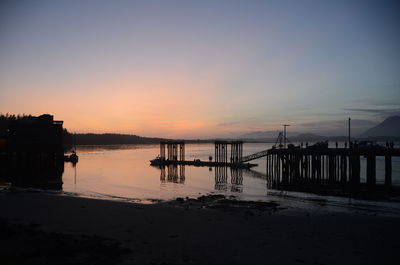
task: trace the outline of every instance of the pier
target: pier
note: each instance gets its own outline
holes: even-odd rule
[[[181,141],[165,141],[160,143],[160,156],[151,161],[151,165],[162,168],[191,166],[215,167],[217,187],[223,190],[221,183],[225,183],[224,179],[226,168],[231,168],[238,177],[237,179],[242,179],[241,173],[234,170],[249,169],[257,165],[248,162],[261,158],[266,157],[266,176],[268,188],[275,189],[306,191],[322,193],[332,191],[342,194],[346,193],[357,194],[365,191],[371,194],[382,192],[386,193],[390,191],[398,190],[398,187],[392,187],[392,180],[393,175],[392,166],[392,157],[400,157],[400,149],[392,146],[366,146],[353,143],[343,148],[328,148],[327,143],[319,143],[312,146],[295,146],[291,144],[286,147],[281,145],[249,155],[243,157],[243,141],[214,141],[214,162],[211,156],[208,162],[196,159],[190,161],[185,159],[185,143]],[[385,176],[383,184],[376,182],[376,157],[384,157]],[[360,167],[365,164],[361,163],[361,157],[365,157],[366,170]],[[173,170],[169,168],[170,175],[176,175]],[[365,171],[365,178],[361,175]],[[185,176],[182,172],[178,175]]]
[[[155,159],[150,161],[153,166],[183,165],[193,166],[216,167],[248,168],[256,166],[258,164],[244,163],[250,161],[243,161],[243,141],[215,141],[215,151],[214,162],[210,156],[209,161],[204,161],[197,159],[190,161],[185,159],[185,141],[161,141],[160,144],[160,155]],[[230,156],[228,161],[228,152],[230,146]],[[167,147],[167,153],[165,152]]]
[[[392,184],[392,157],[400,156],[400,149],[389,148],[380,146],[368,147],[361,147],[353,144],[351,148],[325,148],[317,146],[313,146],[305,148],[296,147],[284,149],[269,149],[266,156],[266,171],[270,188],[276,189],[297,190],[317,191],[322,192],[336,190],[339,194],[344,192],[354,194],[365,192],[372,194],[376,192],[386,192],[393,189]],[[384,157],[385,163],[385,180],[383,185],[376,184],[376,158],[379,156]],[[361,157],[366,157],[366,174],[364,183],[361,182]]]

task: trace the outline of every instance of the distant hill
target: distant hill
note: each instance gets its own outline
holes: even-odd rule
[[[317,135],[309,133],[303,133],[289,139],[296,142],[305,141],[313,142],[318,141],[323,141],[328,140],[328,137]]]
[[[330,141],[347,141],[347,136],[326,136],[318,135],[310,133],[304,133],[292,132],[286,136],[292,142],[307,142]],[[273,142],[277,139],[278,133],[277,131],[259,131],[255,132],[251,132],[243,135],[238,138],[243,139],[249,142],[254,141]]]
[[[251,132],[244,134],[238,137],[241,139],[266,139],[275,138],[275,139],[278,137],[279,131],[254,131],[256,132]]]
[[[313,142],[314,141],[319,141],[326,140],[329,138],[327,137],[313,134],[309,133],[303,133],[291,132],[287,134],[287,138],[290,140],[294,142],[307,141]],[[269,140],[269,141],[278,139],[277,138],[279,133],[278,131],[255,131],[257,132],[253,132],[247,133],[239,137],[241,139],[248,139]]]
[[[361,135],[361,137],[400,137],[400,116],[391,116],[386,119],[381,123],[374,127],[368,130]]]
[[[89,133],[83,134],[69,135],[70,141],[75,141],[75,145],[103,145],[126,144],[157,144],[164,139],[160,138],[155,138],[143,137],[135,135],[119,134],[113,134],[109,133],[103,134],[98,134]]]

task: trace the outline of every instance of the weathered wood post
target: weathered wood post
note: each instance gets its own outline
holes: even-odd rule
[[[315,170],[316,168],[315,155],[312,155],[311,158],[311,178],[314,183],[315,180]]]
[[[277,166],[278,172],[277,177],[279,181],[281,177],[281,160],[280,155],[277,155],[278,162]]]
[[[376,156],[371,154],[367,156],[367,187],[373,189],[376,183]]]
[[[351,189],[356,192],[359,190],[360,180],[360,158],[359,154],[352,154],[349,156],[351,161],[350,162],[349,167],[350,165],[350,173]]]
[[[335,169],[334,160],[334,156],[330,154],[328,158],[328,166],[329,170],[328,174],[329,182],[332,183],[334,182],[335,176]]]
[[[385,186],[390,187],[391,187],[392,181],[392,159],[391,155],[386,155],[385,158]]]
[[[345,184],[347,180],[347,160],[346,156],[342,155],[341,157],[340,166],[340,172],[341,170],[340,175],[342,184]]]

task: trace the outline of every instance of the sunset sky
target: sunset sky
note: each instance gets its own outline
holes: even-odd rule
[[[291,124],[290,130],[331,135],[346,134],[347,118],[352,116],[355,133],[359,133],[391,115],[400,114],[400,5],[398,1],[196,1],[38,1],[0,1],[0,113],[33,114],[52,113],[72,132],[110,132],[176,138],[234,137],[248,132],[278,130],[283,123]]]

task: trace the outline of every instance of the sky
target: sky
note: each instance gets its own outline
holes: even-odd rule
[[[348,117],[352,118],[353,134],[361,133],[389,116],[400,114],[400,7],[399,1],[327,1],[323,0],[243,1],[178,1],[170,0],[151,1],[53,0],[17,1],[0,1],[0,113],[39,115],[43,113],[53,114],[56,120],[64,120],[64,127],[73,132],[125,133],[157,137],[185,138],[236,137],[248,132],[282,130],[282,124],[291,124],[288,130],[329,135],[346,135]]]

